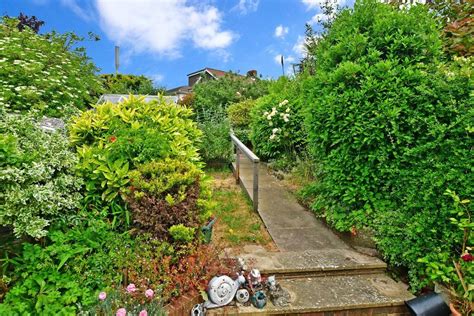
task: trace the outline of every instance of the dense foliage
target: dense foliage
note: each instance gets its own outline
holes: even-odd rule
[[[199,124],[200,129],[203,131],[203,140],[200,147],[200,151],[204,161],[229,161],[231,154],[231,145],[229,136],[230,130],[230,124],[228,119],[226,110],[231,104],[250,99],[255,99],[267,93],[268,82],[251,76],[242,76],[235,74],[227,74],[226,76],[215,80],[209,80],[196,84],[193,88],[192,106],[195,110],[196,114],[196,120]]]
[[[83,180],[75,175],[75,166],[78,158],[69,150],[69,143],[64,131],[48,132],[40,128],[35,120],[29,116],[22,116],[3,113],[0,117],[0,180],[2,184],[0,188],[0,226],[8,226],[12,227],[16,236],[28,235],[37,238],[45,236],[49,225],[53,222],[58,220],[67,221],[69,217],[75,213],[81,198],[80,189]]]
[[[229,121],[225,114],[221,111],[215,112],[208,111],[200,114],[197,118],[198,126],[203,134],[200,146],[199,151],[204,161],[209,162],[230,161],[232,154],[232,147],[230,137],[231,126]]]
[[[43,247],[37,244],[24,243],[21,255],[7,262],[14,268],[14,273],[9,281],[13,286],[5,296],[4,304],[0,304],[0,314],[26,314],[30,313],[51,315],[55,314],[74,315],[82,308],[95,303],[96,299],[96,292],[116,282],[120,282],[122,278],[121,269],[126,254],[124,246],[130,244],[130,238],[114,233],[107,224],[102,221],[89,218],[80,218],[82,223],[75,227],[52,231],[47,237],[47,245]]]
[[[228,117],[233,131],[236,136],[245,144],[250,144],[250,134],[251,130],[250,126],[251,122],[251,117],[250,113],[256,104],[256,100],[251,99],[247,99],[230,105],[227,110]]]
[[[140,75],[108,74],[100,75],[104,89],[104,93],[115,94],[127,94],[150,95],[156,95],[165,91],[165,89],[161,87],[155,87],[152,80],[146,76]]]
[[[243,76],[231,73],[217,80],[208,80],[197,84],[193,87],[194,99],[194,106],[195,110],[198,114],[204,111],[219,112],[226,109],[231,104],[247,99],[255,99],[267,93],[268,82],[257,78]]]
[[[251,112],[251,135],[250,135],[254,150],[257,154],[263,158],[275,158],[280,157],[286,154],[294,157],[298,153],[304,150],[306,141],[306,135],[304,125],[304,120],[301,109],[302,101],[300,97],[301,90],[299,81],[281,78],[277,81],[272,83],[269,94],[257,100]]]
[[[315,75],[304,82],[305,100],[307,104],[307,128],[312,151],[319,168],[319,182],[314,185],[313,192],[317,197],[314,209],[340,230],[348,230],[352,227],[370,226],[374,229],[379,247],[391,264],[409,267],[412,285],[415,289],[422,285],[419,277],[425,274],[417,259],[427,252],[452,251],[458,232],[449,222],[450,201],[442,195],[447,188],[455,188],[460,196],[470,197],[473,193],[472,165],[470,157],[472,146],[472,60],[459,57],[453,65],[440,63],[443,57],[442,42],[434,19],[422,5],[402,10],[369,0],[356,2],[354,9],[341,12],[315,50]]]
[[[452,198],[454,203],[449,212],[450,217],[449,219],[452,229],[463,233],[453,235],[452,245],[454,246],[453,251],[437,249],[438,251],[428,253],[417,261],[425,265],[429,283],[429,281],[441,282],[448,286],[451,296],[451,300],[456,303],[460,312],[464,315],[471,315],[474,311],[474,273],[473,256],[469,251],[474,243],[474,224],[470,207],[471,200],[462,199],[453,191],[447,190],[445,195]]]
[[[0,106],[14,112],[23,113],[30,111],[36,114],[58,117],[69,116],[95,102],[95,98],[101,89],[100,82],[95,75],[97,69],[89,60],[82,48],[73,48],[80,38],[71,33],[64,34],[50,33],[43,35],[37,34],[27,26],[21,31],[17,28],[18,20],[14,19],[4,18],[0,24],[0,89]]]

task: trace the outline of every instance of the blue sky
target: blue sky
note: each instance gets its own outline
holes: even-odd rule
[[[54,30],[60,32],[72,31],[81,36],[85,36],[90,31],[100,36],[100,42],[88,41],[83,43],[94,63],[101,69],[101,73],[114,73],[114,45],[121,46],[121,58],[120,73],[141,74],[151,77],[158,84],[170,88],[187,84],[187,73],[207,67],[244,73],[251,69],[255,69],[265,77],[278,77],[281,73],[281,67],[278,62],[280,54],[284,55],[290,72],[290,64],[298,61],[302,56],[301,46],[306,22],[312,23],[317,30],[316,20],[323,18],[319,5],[322,0],[140,0],[0,0],[0,15],[18,16],[21,11],[27,15],[34,15],[45,22],[42,32]],[[344,5],[350,5],[353,0],[332,0]]]

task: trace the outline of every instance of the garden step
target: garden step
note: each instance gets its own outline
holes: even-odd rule
[[[386,263],[379,259],[362,254],[352,250],[322,249],[324,250],[310,250],[299,252],[261,252],[257,251],[249,254],[240,254],[239,256],[245,260],[249,268],[256,268],[260,270],[262,274],[271,275],[275,275],[279,278],[312,277],[332,275],[347,275],[364,274],[383,273],[387,267]]]
[[[290,293],[291,297],[289,306],[283,307],[276,307],[270,302],[262,309],[258,309],[252,306],[231,306],[209,310],[207,315],[289,315],[308,314],[321,316],[338,315],[410,315],[404,304],[405,300],[413,299],[413,295],[408,292],[405,284],[396,282],[385,274],[373,274],[342,276],[330,276],[310,278],[283,279],[278,282]]]

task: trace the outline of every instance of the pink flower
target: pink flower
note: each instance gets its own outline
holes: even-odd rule
[[[127,312],[125,308],[121,308],[117,310],[116,315],[117,316],[126,316]]]
[[[99,300],[103,301],[105,300],[107,296],[106,292],[100,292],[98,297],[99,299]]]
[[[151,289],[147,289],[145,292],[145,296],[148,298],[152,298],[154,295],[154,291]]]
[[[141,312],[140,310],[139,316],[148,316],[148,314],[146,310],[142,310]]]
[[[135,284],[132,283],[128,285],[126,289],[126,290],[128,293],[132,293],[136,291],[136,287]]]

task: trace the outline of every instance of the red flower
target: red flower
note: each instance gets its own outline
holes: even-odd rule
[[[117,137],[113,136],[112,135],[109,139],[110,142],[113,143],[117,140]]]
[[[473,255],[469,253],[466,253],[462,255],[461,258],[462,260],[466,262],[470,262],[474,260],[474,256]]]

